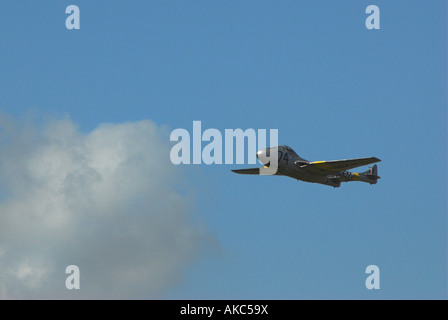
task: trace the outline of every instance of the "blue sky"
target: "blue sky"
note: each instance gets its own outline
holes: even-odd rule
[[[192,129],[193,120],[201,120],[203,129],[279,129],[279,143],[288,145],[307,160],[328,160],[375,156],[381,159],[378,185],[347,183],[338,189],[296,181],[283,177],[238,176],[231,173],[235,165],[184,165],[177,168],[181,192],[187,194],[192,208],[190,223],[200,226],[214,241],[214,245],[205,247],[197,259],[179,269],[177,283],[162,291],[161,298],[169,299],[445,299],[447,295],[447,148],[447,60],[447,1],[434,1],[430,7],[423,1],[131,1],[6,1],[0,2],[0,111],[15,119],[58,119],[69,117],[81,133],[88,134],[102,123],[120,124],[148,119],[168,132],[176,128]],[[367,290],[365,268],[373,263],[381,270],[381,290]],[[81,29],[67,31],[65,7],[78,4],[81,14]],[[365,8],[374,3],[380,8],[381,30],[367,30]],[[169,154],[153,150],[152,156],[167,162]]]

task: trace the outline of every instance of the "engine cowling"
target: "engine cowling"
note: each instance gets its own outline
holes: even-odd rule
[[[295,161],[294,164],[302,168],[304,168],[304,167],[308,166],[309,163],[307,162],[302,161],[298,160],[299,161]]]

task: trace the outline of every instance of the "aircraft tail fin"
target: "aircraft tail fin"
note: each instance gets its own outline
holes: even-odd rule
[[[375,164],[366,171],[361,173],[360,172],[360,177],[364,178],[362,180],[371,184],[376,184],[378,179],[382,178],[378,176],[378,169],[376,164]]]

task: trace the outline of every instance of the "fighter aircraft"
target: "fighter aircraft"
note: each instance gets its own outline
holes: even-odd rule
[[[289,147],[285,145],[275,147],[269,148],[259,150],[256,155],[259,160],[264,166],[264,168],[269,168],[270,164],[267,160],[273,152],[278,154],[278,168],[275,175],[286,176],[307,182],[318,183],[335,187],[340,187],[341,182],[360,181],[372,184],[376,184],[379,179],[377,165],[370,167],[367,171],[359,173],[353,173],[346,170],[382,161],[375,157],[351,159],[326,161],[315,161],[311,162],[302,158],[298,155]],[[252,168],[248,169],[242,169],[232,170],[233,173],[256,175],[261,174],[262,168]]]

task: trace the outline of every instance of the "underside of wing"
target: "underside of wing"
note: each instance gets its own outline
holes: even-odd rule
[[[252,168],[248,169],[241,169],[231,170],[232,172],[240,174],[258,175],[260,174],[260,168]]]
[[[375,157],[371,157],[367,158],[362,158],[341,160],[327,161],[319,161],[311,162],[305,165],[305,169],[311,172],[322,173],[331,173],[338,172],[351,169],[362,166],[367,165],[381,161],[381,160]]]

